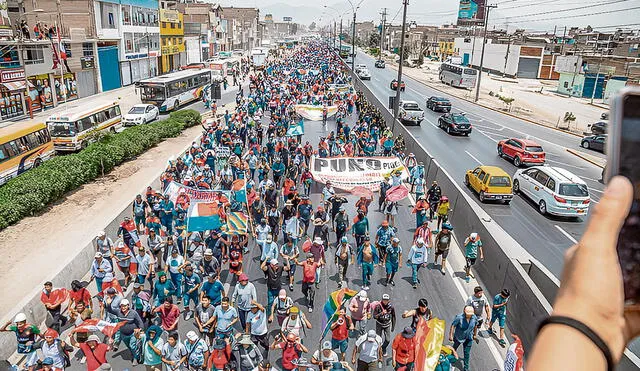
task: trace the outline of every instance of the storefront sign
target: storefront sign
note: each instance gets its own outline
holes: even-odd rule
[[[82,57],[80,58],[81,64],[81,68],[84,69],[91,69],[95,68],[95,64],[94,57],[90,56],[92,57]]]
[[[363,187],[375,192],[379,191],[380,185],[385,176],[389,176],[396,171],[401,171],[401,179],[406,179],[409,175],[407,170],[399,157],[339,157],[321,158],[313,156],[311,160],[311,171],[314,180],[323,183],[330,181],[333,186],[347,191],[357,187]]]
[[[25,79],[25,70],[22,68],[18,68],[14,69],[4,69],[0,71],[0,82],[24,81]]]
[[[136,54],[129,54],[125,55],[125,58],[128,60],[136,59],[147,58],[148,56],[148,54],[146,53],[140,53]]]

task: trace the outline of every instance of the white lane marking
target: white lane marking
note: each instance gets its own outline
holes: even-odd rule
[[[589,190],[595,192],[602,194],[605,192],[603,191],[592,188],[589,187]]]
[[[431,125],[436,128],[440,128],[430,120],[425,118],[425,122],[426,121]]]
[[[477,159],[477,158],[467,151],[464,152],[468,155],[478,163],[478,164],[483,165],[483,163]]]
[[[479,127],[484,129],[485,130],[502,131],[506,128],[505,127],[495,128],[483,125],[475,124],[472,125],[475,127]]]
[[[564,229],[557,225],[555,225],[555,228],[559,230],[562,234],[575,244],[576,244],[579,242],[574,238],[567,232]]]
[[[486,133],[481,130],[477,130],[475,131],[483,135],[489,139],[490,140],[496,143],[498,143],[498,140],[494,139],[493,138],[489,136],[490,135]],[[495,134],[493,135],[497,135],[499,134]],[[503,137],[502,135],[501,137]]]
[[[581,176],[582,179],[584,179],[592,181],[598,183],[602,182],[599,180],[587,177]]]
[[[377,81],[382,81],[376,77],[374,77],[374,80]]]
[[[408,89],[412,91],[416,94],[420,96],[424,101],[425,99],[425,97],[419,92],[417,90],[410,87]]]
[[[557,161],[548,159],[545,160],[548,162],[550,162],[559,164],[564,166],[571,167],[582,170],[583,170],[587,169],[584,167],[567,164],[566,162]]]

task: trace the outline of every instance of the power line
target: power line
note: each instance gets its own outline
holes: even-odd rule
[[[640,5],[636,7],[628,8],[614,10],[597,12],[577,15],[573,15],[557,17],[547,18],[541,19],[523,20],[518,21],[520,22],[536,22],[553,20],[573,18],[583,17],[603,14],[607,14],[625,11],[632,10],[640,9]],[[509,17],[512,18],[514,17]]]
[[[614,0],[612,1],[599,3],[595,4],[587,5],[579,7],[562,9],[558,10],[554,10],[536,13],[530,14],[510,16],[507,18],[518,18],[535,16],[540,15],[550,14],[563,12],[570,11],[578,10],[595,7],[607,5],[630,1],[628,0]],[[508,17],[500,17],[499,19],[503,19]]]
[[[566,2],[558,3],[558,1],[556,0],[544,0],[546,1],[536,2],[520,5],[515,5],[502,8],[501,6],[500,10],[512,9],[529,7],[532,6],[541,5],[551,3],[557,3],[554,5],[568,5],[587,4],[600,3],[601,0],[588,1]]]

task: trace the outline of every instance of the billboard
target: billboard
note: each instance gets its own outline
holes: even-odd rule
[[[484,25],[485,11],[485,6],[486,0],[460,0],[459,7],[457,22],[457,26],[480,26]]]

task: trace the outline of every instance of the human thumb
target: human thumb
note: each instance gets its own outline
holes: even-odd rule
[[[620,176],[616,176],[609,181],[602,198],[593,210],[587,229],[582,239],[585,241],[598,241],[598,244],[581,244],[581,247],[588,247],[615,249],[619,232],[630,209],[633,197],[633,188],[631,183],[626,177]]]

